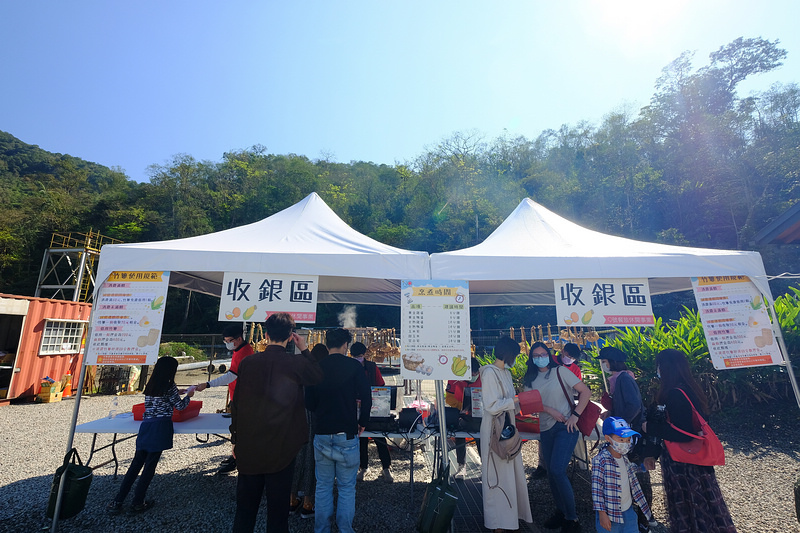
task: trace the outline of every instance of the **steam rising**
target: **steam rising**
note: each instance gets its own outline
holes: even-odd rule
[[[344,307],[343,311],[337,315],[338,320],[341,327],[346,328],[356,328],[356,315],[357,317],[356,308],[354,305],[349,305]]]

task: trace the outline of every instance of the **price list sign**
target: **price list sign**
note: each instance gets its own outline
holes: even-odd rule
[[[774,337],[765,299],[756,287],[747,276],[692,277],[693,289],[713,365],[717,369],[725,369],[780,364],[783,359]]]
[[[469,293],[467,281],[419,280],[403,280],[401,284],[401,340],[402,376],[406,379],[462,380],[471,378],[471,347],[469,313]]]
[[[88,343],[87,365],[152,365],[157,360],[170,272],[160,271],[114,271],[100,287],[93,310],[91,336]]]

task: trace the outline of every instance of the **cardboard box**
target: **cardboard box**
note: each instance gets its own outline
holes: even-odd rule
[[[40,393],[37,397],[37,401],[43,403],[49,403],[58,402],[62,400],[62,392],[56,392],[54,393]]]
[[[40,394],[53,394],[61,391],[61,387],[60,383],[52,383],[45,381],[41,383]]]
[[[5,399],[7,396],[8,392],[8,388],[0,388],[0,399]]]

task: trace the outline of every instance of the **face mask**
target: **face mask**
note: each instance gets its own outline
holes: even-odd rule
[[[611,370],[608,364],[609,363],[601,363],[601,369],[606,373],[611,373]]]
[[[632,447],[632,442],[620,442],[615,440],[611,440],[611,445],[614,450],[618,453],[622,455],[627,455]]]
[[[573,364],[574,363],[574,359],[565,356],[561,356],[561,359],[564,365],[569,366]]]
[[[361,357],[354,357],[356,360],[363,364],[364,360],[364,356],[359,356]]]
[[[548,366],[549,362],[549,357],[547,356],[543,356],[545,357],[537,357],[533,358],[533,361],[536,366],[540,368],[544,368]]]
[[[234,348],[234,343],[232,342],[226,342],[225,345],[226,349],[230,350],[231,352]]]

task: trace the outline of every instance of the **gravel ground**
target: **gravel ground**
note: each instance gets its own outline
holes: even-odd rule
[[[203,445],[190,435],[174,435],[174,449],[164,453],[147,496],[158,501],[155,509],[139,515],[107,515],[103,508],[116,491],[134,451],[134,438],[117,446],[121,474],[115,481],[111,464],[96,470],[85,511],[59,523],[60,532],[93,531],[181,532],[199,527],[206,531],[229,531],[234,517],[236,477],[214,475],[220,461],[231,452],[227,441],[213,439]],[[754,407],[714,417],[710,421],[726,448],[727,466],[717,468],[717,476],[739,532],[800,532],[794,509],[793,484],[800,473],[797,446],[800,441],[797,404],[790,403]],[[52,475],[63,459],[74,401],[67,400],[51,404],[16,404],[0,408],[0,532],[25,532],[49,529],[50,522],[44,516]],[[413,531],[424,487],[431,476],[424,452],[415,450],[414,503],[410,499],[409,471],[410,451],[398,450],[393,452],[393,485],[377,480],[379,468],[373,467],[358,488],[355,530],[364,532],[405,533]],[[530,481],[529,487],[535,523],[528,531],[545,531],[540,526],[553,509],[547,481]],[[589,483],[577,476],[574,481],[579,514],[585,531],[594,530]],[[83,397],[78,424],[108,415],[111,396]],[[224,405],[224,389],[216,388],[199,393],[195,398],[204,401],[203,412],[213,412]],[[663,522],[666,518],[658,470],[653,474],[656,518]],[[536,443],[526,443],[522,452],[531,473],[536,466]],[[290,521],[292,532],[313,532],[313,521],[296,517]],[[76,434],[75,445],[86,460],[91,444],[91,435]],[[206,380],[200,372],[178,374],[178,383],[186,385]],[[142,395],[120,396],[120,407],[126,409],[142,401]],[[263,511],[255,530],[265,530]],[[103,456],[91,460],[94,465],[108,458]],[[370,464],[378,465],[378,456],[370,458]],[[377,455],[372,445],[369,453]]]

